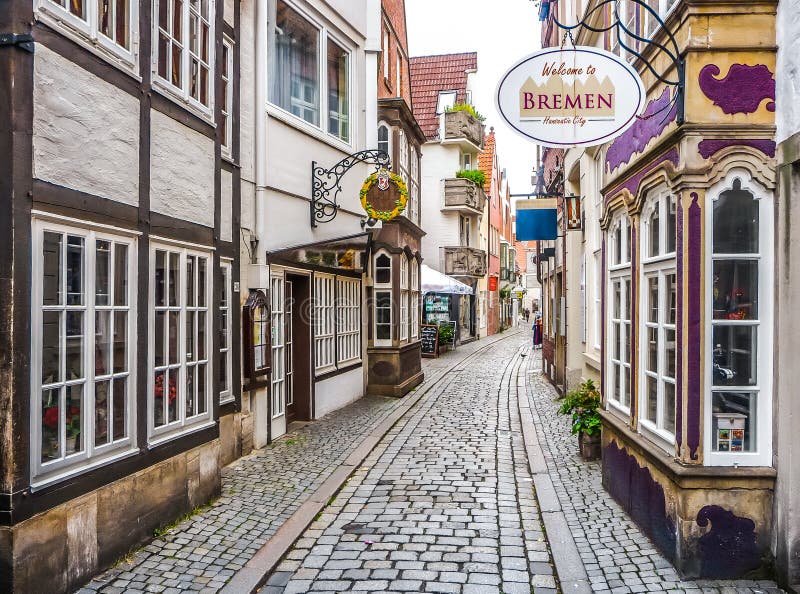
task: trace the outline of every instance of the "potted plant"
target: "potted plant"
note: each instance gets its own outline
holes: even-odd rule
[[[571,433],[579,436],[579,448],[581,456],[584,460],[594,460],[600,458],[601,448],[600,439],[602,422],[598,410],[601,405],[601,394],[591,379],[587,380],[575,390],[567,394],[558,411],[561,414],[572,415],[572,424]]]
[[[476,184],[479,188],[483,188],[486,180],[485,172],[475,169],[463,169],[456,172],[456,177],[459,178],[467,179],[471,181]]]
[[[439,348],[441,353],[446,352],[453,340],[454,332],[453,327],[449,324],[440,324],[438,330]]]

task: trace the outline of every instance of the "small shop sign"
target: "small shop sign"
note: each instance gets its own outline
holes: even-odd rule
[[[379,170],[366,178],[362,186],[360,193],[361,204],[368,216],[372,219],[387,222],[392,220],[398,216],[405,210],[408,199],[408,189],[403,179],[398,175],[384,168],[380,168]]]
[[[498,111],[506,122],[518,133],[542,145],[554,147],[589,146],[602,144],[618,136],[634,123],[636,116],[643,110],[646,97],[643,84],[637,72],[623,59],[609,52],[590,46],[576,46],[564,48],[545,48],[519,61],[501,78],[496,95]]]

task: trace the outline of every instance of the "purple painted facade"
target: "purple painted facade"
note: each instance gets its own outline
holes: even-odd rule
[[[702,213],[699,203],[699,195],[692,191],[688,215],[688,251],[686,260],[688,281],[687,302],[687,329],[688,335],[683,343],[687,351],[687,431],[686,440],[691,460],[697,460],[700,443],[700,426],[702,421],[701,398],[703,379],[701,375],[702,315],[703,304],[701,286],[700,287],[703,260],[702,239]]]
[[[698,573],[704,577],[720,579],[739,577],[760,567],[762,554],[759,548],[753,520],[737,516],[730,511],[715,505],[702,507],[697,516],[696,521],[699,526],[704,528],[710,525],[710,529],[698,540],[697,546],[701,565]]]
[[[684,312],[682,295],[684,286],[683,277],[683,258],[684,220],[680,197],[678,196],[676,220],[676,290],[677,294],[676,315],[676,345],[684,345],[683,334],[683,320]],[[682,376],[683,362],[682,353],[679,349],[676,354],[676,406],[675,417],[676,421],[675,432],[675,438],[678,456],[680,456],[683,436],[683,380]]]
[[[638,273],[639,253],[638,228],[633,223],[633,219],[629,219],[631,242],[629,249],[631,264],[631,302],[628,306],[630,310],[631,328],[629,339],[631,344],[630,348],[631,358],[629,370],[630,374],[629,382],[630,392],[630,424],[638,418],[638,383],[637,379],[638,373],[638,364],[639,358],[634,354],[638,353],[639,334],[636,330],[638,326],[638,314],[639,308],[632,304],[638,304]]]
[[[707,139],[699,142],[698,151],[703,158],[707,159],[719,151],[730,146],[746,146],[754,148],[760,151],[770,158],[775,158],[776,144],[774,141],[765,139]]]
[[[726,114],[742,113],[747,114],[756,112],[764,99],[772,99],[766,104],[766,109],[771,112],[775,112],[775,80],[773,74],[766,65],[761,64],[755,65],[733,64],[724,78],[720,79],[716,78],[720,73],[720,68],[714,64],[708,64],[701,69],[698,78],[699,86],[704,95],[708,98]]]
[[[662,163],[669,160],[673,165],[677,166],[679,161],[679,156],[676,148],[672,148],[654,159],[650,164],[637,174],[629,178],[606,193],[606,201],[623,189],[628,189],[632,196],[637,196],[642,179],[654,170]]]
[[[664,112],[668,107],[671,100],[669,88],[665,88],[661,96],[649,102],[642,116],[625,132],[612,142],[606,154],[606,166],[609,173],[622,164],[629,162],[634,154],[642,152],[650,141],[660,135],[669,124],[676,119],[677,111],[676,106],[672,107],[668,113]]]
[[[606,242],[606,234],[603,232],[601,247],[601,266],[602,270],[601,287],[601,346],[601,373],[600,384],[601,394],[604,394],[604,387],[606,376],[606,366],[605,362],[606,348],[606,293],[607,289],[606,284],[607,259]]]

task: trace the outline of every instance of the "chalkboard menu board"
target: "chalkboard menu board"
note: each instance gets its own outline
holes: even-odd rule
[[[423,324],[421,327],[421,351],[423,357],[438,357],[438,326],[434,325],[427,325]]]

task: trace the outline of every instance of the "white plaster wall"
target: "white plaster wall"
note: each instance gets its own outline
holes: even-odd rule
[[[255,2],[240,2],[240,38],[239,42],[240,60],[240,156],[241,176],[242,180],[255,181],[254,177],[255,91]]]
[[[800,0],[781,0],[778,4],[778,9],[776,21],[778,50],[776,68],[776,124],[777,128],[776,139],[778,144],[800,130],[800,105],[796,99],[800,94]]]
[[[34,63],[33,176],[38,179],[131,205],[138,205],[139,183],[139,103],[137,99],[104,81],[40,44],[36,44]]]
[[[232,211],[233,177],[231,173],[225,170],[221,170],[221,221],[220,236],[222,241],[232,241]]]
[[[316,383],[315,388],[315,418],[318,419],[361,398],[364,393],[364,376],[361,368],[357,368],[347,372]]]
[[[454,177],[459,167],[460,151],[456,145],[443,145],[432,142],[424,145],[422,149],[423,154],[421,174],[421,226],[426,234],[422,240],[422,251],[425,262],[429,267],[444,272],[444,263],[440,256],[440,248],[446,246],[459,245],[459,230],[458,213],[454,211],[442,211],[444,186],[442,180]],[[476,239],[479,232],[477,223],[472,231]]]
[[[151,209],[159,213],[186,220],[210,227],[214,227],[214,144],[212,140],[157,111],[151,110]]]
[[[234,25],[234,0],[224,0],[224,7],[223,14],[225,22],[226,22],[232,26]]]

